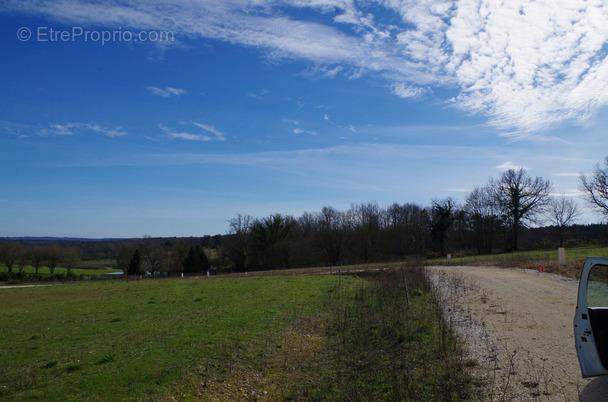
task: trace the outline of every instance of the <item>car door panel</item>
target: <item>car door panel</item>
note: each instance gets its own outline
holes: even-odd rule
[[[574,331],[576,348],[583,378],[602,375],[608,375],[608,258],[594,257],[588,257],[584,264],[579,283],[576,312],[574,319]]]

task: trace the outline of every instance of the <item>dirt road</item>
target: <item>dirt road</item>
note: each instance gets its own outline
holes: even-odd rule
[[[527,270],[486,267],[453,267],[432,267],[434,281],[441,290],[447,316],[467,346],[467,358],[475,376],[486,383],[480,399],[513,400],[553,400],[589,401],[608,400],[608,377],[582,379],[574,344],[572,321],[576,304],[577,282],[554,275]]]

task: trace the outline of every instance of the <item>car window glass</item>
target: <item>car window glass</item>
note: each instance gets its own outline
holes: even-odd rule
[[[587,301],[588,307],[608,307],[608,265],[597,265],[593,266],[589,274],[587,286]]]

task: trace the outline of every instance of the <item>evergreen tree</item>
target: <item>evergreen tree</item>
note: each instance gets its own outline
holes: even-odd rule
[[[210,264],[202,246],[200,245],[190,247],[190,248],[186,257],[183,263],[184,273],[200,273],[204,272],[210,268]]]
[[[137,275],[141,273],[141,257],[138,249],[136,249],[130,262],[127,274],[132,275]]]

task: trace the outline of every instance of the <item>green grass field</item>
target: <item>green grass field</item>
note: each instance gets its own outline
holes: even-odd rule
[[[99,267],[101,268],[75,268],[71,270],[72,275],[88,277],[104,275],[109,274],[115,272],[122,272],[121,270],[115,269],[108,269]],[[48,267],[40,267],[38,273],[41,277],[51,276],[50,271]],[[31,266],[25,266],[22,272],[27,275],[31,275],[35,274],[35,269]],[[54,272],[55,274],[64,275],[67,273],[67,269],[62,267],[57,267]],[[8,272],[6,265],[0,264],[0,273]],[[15,266],[13,269],[14,273],[19,272]]]
[[[440,317],[422,268],[401,268],[354,275],[297,275],[212,278],[87,281],[45,284],[38,287],[0,289],[0,399],[12,401],[33,400],[289,400],[295,399],[338,400],[364,399],[368,400],[441,399],[467,399],[469,381],[458,359],[461,354]],[[406,277],[409,284],[409,308],[404,285]]]
[[[338,282],[337,276],[285,276],[229,279],[172,279],[158,280],[78,282],[31,288],[0,289],[0,400],[42,399],[47,400],[113,400],[157,398],[176,391],[182,379],[196,372],[222,371],[235,353],[243,353],[243,344],[270,342],[295,318],[316,309],[329,291],[334,290]],[[342,278],[343,287],[355,279]]]

